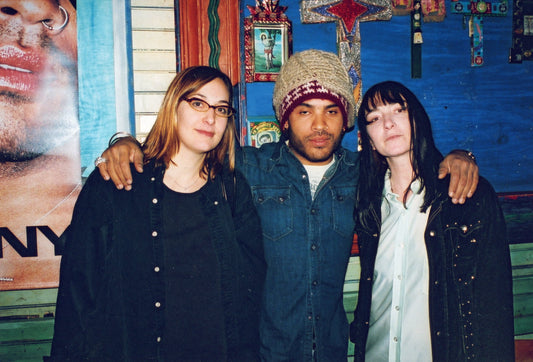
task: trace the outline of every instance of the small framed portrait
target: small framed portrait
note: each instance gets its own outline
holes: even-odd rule
[[[292,42],[291,23],[281,11],[275,12],[269,12],[268,16],[265,16],[264,9],[254,9],[253,15],[249,17],[245,18],[244,24],[245,30],[245,78],[246,82],[268,81],[275,81],[282,65],[286,62],[292,51]]]

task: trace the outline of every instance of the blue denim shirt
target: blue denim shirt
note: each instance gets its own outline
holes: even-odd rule
[[[357,154],[341,148],[335,153],[336,162],[326,173],[312,200],[307,172],[283,141],[275,144],[264,144],[260,149],[245,147],[237,160],[237,166],[246,177],[252,189],[253,199],[261,220],[264,239],[264,248],[267,270],[260,325],[262,359],[269,361],[310,361],[314,359],[318,361],[346,361],[349,328],[343,304],[343,288],[354,232],[353,216],[358,175]]]

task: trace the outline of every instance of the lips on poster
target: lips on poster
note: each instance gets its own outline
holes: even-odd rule
[[[58,283],[60,257],[54,245],[70,222],[72,210],[81,186],[78,108],[77,51],[77,22],[75,0],[2,0],[0,6],[0,242],[0,290],[6,290],[56,287]]]

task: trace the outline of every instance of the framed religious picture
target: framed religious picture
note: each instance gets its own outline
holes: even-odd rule
[[[246,18],[244,22],[245,32],[245,78],[246,82],[266,81],[275,81],[282,65],[286,62],[292,51],[292,36],[291,23],[283,12],[287,9],[278,5],[279,1],[268,0],[264,0],[256,3],[256,7],[247,6],[252,15]]]

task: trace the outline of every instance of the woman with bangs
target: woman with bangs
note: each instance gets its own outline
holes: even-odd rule
[[[358,115],[358,124],[361,137],[360,170],[355,218],[360,254],[361,271],[358,301],[349,337],[355,344],[355,361],[510,361],[514,361],[513,302],[511,266],[504,219],[494,188],[481,176],[476,193],[463,204],[453,204],[447,194],[449,178],[438,179],[439,164],[443,158],[435,145],[428,115],[415,95],[400,83],[389,81],[373,85],[364,95]]]
[[[121,192],[93,172],[86,182],[75,207],[71,224],[65,234],[65,250],[62,260],[55,330],[51,360],[147,361],[151,360],[182,361],[258,361],[259,341],[258,323],[261,295],[265,269],[260,222],[251,198],[250,188],[241,174],[234,169],[235,111],[231,106],[232,92],[231,82],[225,74],[211,67],[198,66],[185,69],[174,78],[167,91],[153,128],[142,145],[145,161],[143,174],[131,169],[135,185],[130,193]]]

